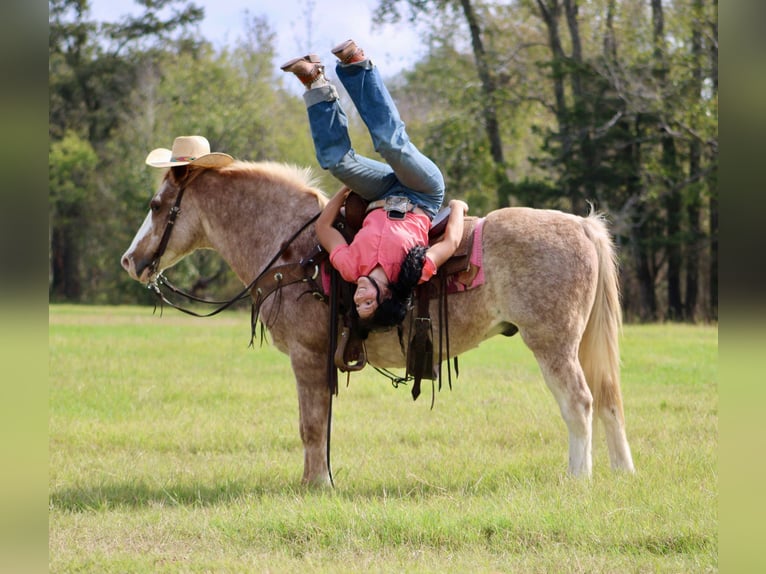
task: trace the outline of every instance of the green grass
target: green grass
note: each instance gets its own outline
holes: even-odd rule
[[[249,350],[249,316],[238,312],[199,320],[167,309],[162,319],[143,307],[50,307],[49,542],[51,572],[702,572],[718,571],[718,446],[717,328],[672,325],[626,326],[623,338],[623,387],[628,433],[638,473],[634,477],[610,472],[602,430],[596,433],[593,479],[585,482],[566,477],[567,439],[564,423],[532,357],[519,338],[495,338],[460,358],[460,378],[437,394],[434,410],[430,410],[430,384],[414,404],[406,387],[394,388],[371,369],[353,375],[334,403],[332,459],[336,489],[325,493],[301,487],[302,457],[294,383],[287,358],[270,346]]]

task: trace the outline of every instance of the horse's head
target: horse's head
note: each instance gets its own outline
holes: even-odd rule
[[[186,194],[189,203],[187,187],[191,188],[191,183],[204,169],[181,166],[169,169],[157,192],[151,200],[149,211],[127,250],[122,256],[121,265],[129,273],[132,278],[143,283],[149,283],[164,269],[171,267],[189,253],[198,247],[199,227],[195,210],[190,209],[184,210],[184,205],[180,203],[179,196]]]

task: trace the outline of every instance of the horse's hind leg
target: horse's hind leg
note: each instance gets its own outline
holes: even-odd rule
[[[569,453],[568,468],[571,475],[589,477],[592,470],[592,442],[593,398],[578,359],[576,346],[572,345],[566,346],[554,345],[550,343],[544,344],[536,341],[527,333],[522,332],[525,341],[534,353],[542,372],[545,381],[558,403],[562,417],[567,425],[569,437]]]

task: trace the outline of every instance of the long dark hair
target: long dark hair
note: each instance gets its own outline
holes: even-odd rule
[[[361,338],[366,339],[370,331],[401,325],[412,303],[412,296],[415,288],[419,283],[425,261],[427,246],[417,245],[409,250],[403,261],[396,281],[389,284],[389,288],[392,296],[380,302],[372,317],[365,320],[359,318],[354,306],[353,312],[356,316],[358,331]]]

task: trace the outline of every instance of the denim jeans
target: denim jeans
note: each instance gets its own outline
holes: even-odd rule
[[[406,196],[432,218],[439,210],[444,198],[445,187],[442,173],[437,166],[411,143],[397,109],[376,68],[369,59],[362,62],[345,65],[339,63],[336,68],[337,76],[347,91],[368,129],[375,149],[386,163],[355,154],[348,132],[348,119],[340,105],[337,92],[331,84],[307,91],[304,96],[308,111],[309,121],[317,159],[321,167],[328,170],[341,182],[365,199],[370,201],[394,195]]]

